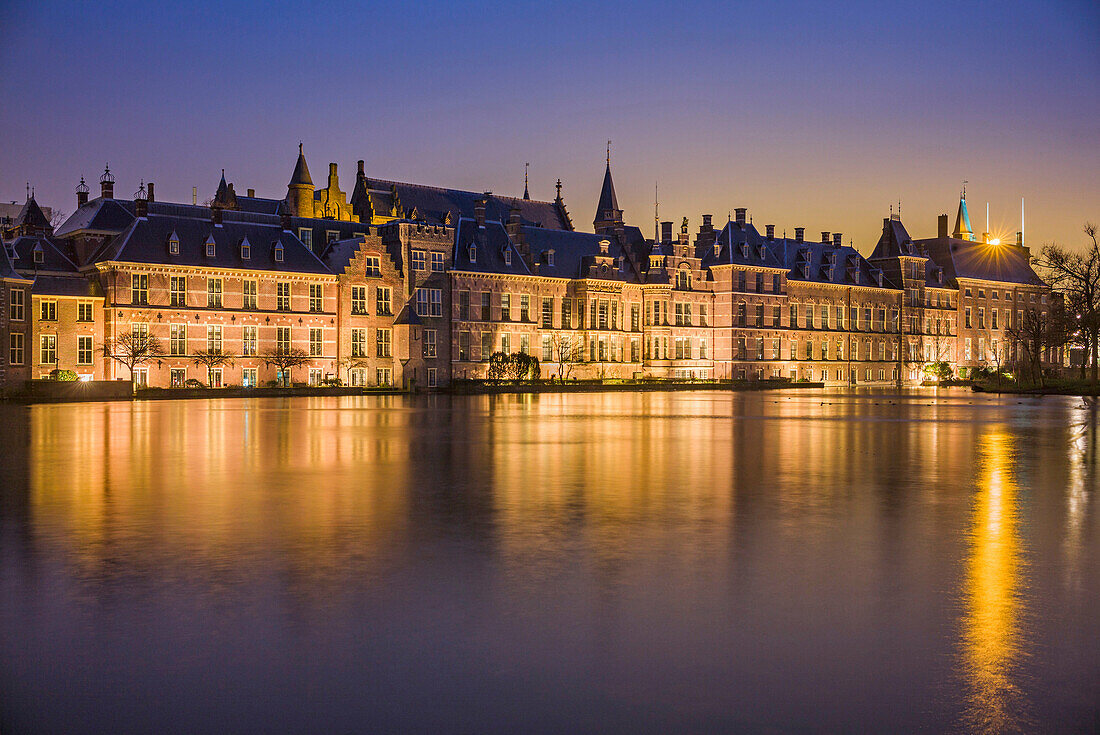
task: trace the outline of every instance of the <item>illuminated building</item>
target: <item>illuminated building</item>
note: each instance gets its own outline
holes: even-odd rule
[[[115,199],[113,174],[105,170],[94,200],[81,179],[75,212],[55,232],[31,196],[4,250],[4,383],[10,386],[66,368],[95,379],[128,379],[127,368],[102,356],[102,345],[125,333],[147,333],[163,343],[166,355],[141,367],[134,378],[141,384],[173,387],[194,379],[219,385],[262,385],[286,380],[422,388],[442,387],[453,378],[485,378],[491,353],[524,351],[541,359],[543,378],[794,379],[837,385],[891,385],[922,380],[925,364],[942,361],[964,368],[1009,363],[1007,328],[1027,310],[1048,310],[1048,289],[1030,268],[1024,246],[975,241],[963,197],[953,238],[943,215],[936,238],[913,241],[896,215],[884,220],[883,235],[868,259],[834,232],[813,243],[798,226],[791,238],[757,230],[743,207],[720,229],[705,214],[693,240],[685,217],[675,237],[672,222],[663,222],[652,240],[623,220],[608,158],[591,234],[575,231],[558,183],[554,201],[514,198],[369,178],[360,160],[351,196],[342,191],[335,162],[323,188],[315,188],[301,147],[283,199],[240,195],[223,174],[209,205],[159,202],[152,183],[141,185],[132,199]],[[264,361],[264,353],[291,348],[307,352],[310,364],[286,376]],[[209,371],[194,360],[201,350],[229,352],[234,361]]]

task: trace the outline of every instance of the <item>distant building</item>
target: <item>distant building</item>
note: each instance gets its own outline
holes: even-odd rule
[[[882,235],[869,258],[843,243],[842,233],[822,232],[820,241],[808,241],[803,227],[778,237],[771,223],[759,232],[743,207],[719,229],[706,214],[692,239],[686,218],[675,235],[672,222],[663,222],[655,241],[624,221],[608,160],[591,233],[576,232],[561,194],[561,181],[553,202],[508,197],[371,178],[360,160],[350,197],[341,189],[335,162],[322,189],[315,188],[301,147],[283,199],[239,195],[223,174],[209,206],[159,202],[151,182],[129,199],[115,198],[113,174],[105,170],[95,200],[81,180],[75,212],[55,231],[31,195],[4,231],[1,382],[8,387],[67,368],[89,379],[130,379],[125,368],[102,355],[102,347],[123,334],[148,334],[164,343],[166,355],[139,368],[133,379],[152,386],[184,385],[189,380],[251,386],[291,380],[432,389],[458,378],[485,378],[492,352],[526,352],[540,358],[543,375],[567,378],[627,377],[814,380],[833,385],[889,385],[921,381],[925,364],[942,361],[963,369],[1007,364],[1020,356],[1007,331],[1027,311],[1052,309],[1049,290],[1031,269],[1023,243],[998,245],[975,240],[963,197],[951,237],[943,214],[937,237],[913,241],[897,216],[884,219]],[[308,354],[308,366],[281,375],[264,356],[297,348]],[[194,360],[205,349],[232,353],[233,362],[209,371]],[[1056,351],[1044,357],[1050,366],[1062,362]]]

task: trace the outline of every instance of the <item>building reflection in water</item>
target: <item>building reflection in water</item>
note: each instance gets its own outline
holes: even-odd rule
[[[993,428],[980,437],[978,485],[975,489],[963,588],[964,609],[961,636],[962,673],[968,688],[965,716],[967,730],[979,732],[1004,732],[1019,729],[1022,709],[1021,693],[1012,676],[1022,650],[1021,620],[1023,613],[1022,594],[1025,584],[1020,534],[1019,501],[1015,472],[1014,438],[1002,428]]]

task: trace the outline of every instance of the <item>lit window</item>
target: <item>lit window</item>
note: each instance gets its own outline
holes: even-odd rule
[[[381,277],[381,259],[377,256],[367,256],[365,259],[365,273],[366,277]]]

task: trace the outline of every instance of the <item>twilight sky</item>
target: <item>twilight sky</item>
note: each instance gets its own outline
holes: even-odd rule
[[[340,163],[341,185],[351,193],[356,159],[365,159],[370,176],[519,196],[525,160],[531,164],[531,196],[551,200],[557,176],[577,228],[590,230],[603,170],[605,142],[612,138],[612,168],[626,220],[652,233],[654,182],[659,181],[662,219],[689,217],[693,234],[704,212],[723,222],[732,207],[746,206],[757,225],[774,222],[778,230],[841,231],[868,254],[892,203],[901,200],[904,220],[913,237],[934,236],[936,214],[955,211],[961,181],[967,178],[973,228],[983,231],[988,200],[993,231],[1009,235],[1019,228],[1020,196],[1027,197],[1027,242],[1079,244],[1084,220],[1100,221],[1100,8],[1087,0],[1032,2],[769,2],[756,4],[637,2],[446,3],[268,2],[18,2],[0,0],[0,99],[0,200],[23,200],[26,181],[36,186],[38,202],[72,212],[75,185],[82,173],[94,188],[106,160],[117,176],[116,195],[130,198],[140,179],[156,181],[158,199],[188,201],[197,184],[200,200],[211,196],[223,166],[239,192],[253,186],[261,196],[283,197],[301,139],[316,183],[323,184],[329,160]]]

